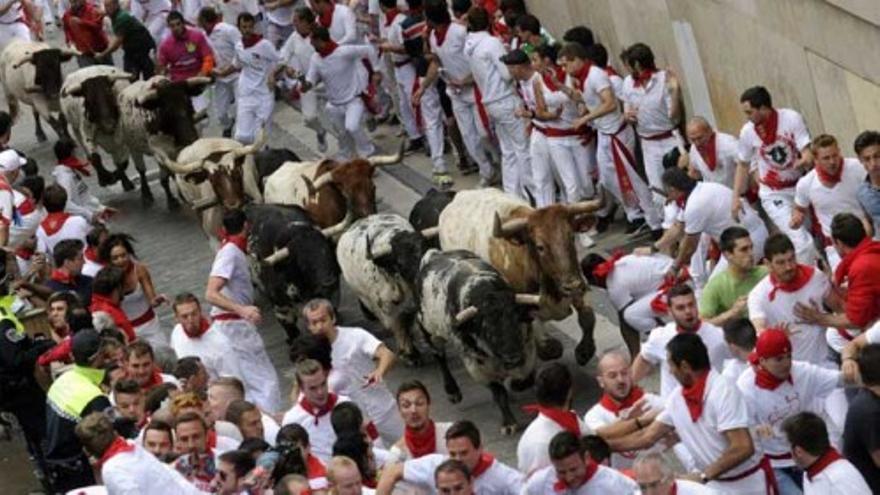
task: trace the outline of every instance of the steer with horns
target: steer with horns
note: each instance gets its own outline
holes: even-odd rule
[[[565,319],[575,309],[583,335],[575,350],[575,357],[579,364],[586,364],[596,352],[593,334],[595,323],[595,314],[587,299],[587,285],[579,268],[574,241],[574,232],[588,230],[596,220],[592,213],[601,207],[601,199],[565,205],[561,204],[535,209],[520,199],[494,189],[460,191],[440,215],[439,229],[440,243],[444,250],[463,249],[474,253],[497,269],[517,293],[540,293],[541,301],[537,318],[543,321]],[[562,355],[561,342],[552,338],[539,328],[536,335],[538,355],[543,359],[555,359]]]

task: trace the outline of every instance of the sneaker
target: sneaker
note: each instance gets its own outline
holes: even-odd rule
[[[596,244],[592,237],[587,233],[577,233],[575,236],[576,241],[582,249],[588,249],[592,247]]]
[[[442,173],[434,172],[432,178],[433,183],[442,191],[449,189],[455,183],[451,176],[447,173]]]
[[[327,152],[328,148],[326,137],[326,131],[317,134],[316,138],[317,138],[318,151],[322,154],[324,154]]]
[[[410,140],[408,145],[403,154],[408,155],[415,153],[415,152],[424,150],[425,148],[424,138],[420,137],[415,139]]]
[[[459,172],[464,176],[470,175],[478,171],[479,169],[477,165],[473,163],[468,160],[461,160],[458,165]]]
[[[629,222],[625,231],[626,234],[633,234],[640,230],[640,229],[646,225],[645,221],[642,217],[633,221]]]

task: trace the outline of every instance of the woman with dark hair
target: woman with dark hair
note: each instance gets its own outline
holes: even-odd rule
[[[124,271],[122,309],[131,322],[139,339],[145,340],[155,347],[165,347],[169,346],[168,337],[162,329],[154,309],[168,300],[164,295],[156,293],[149,270],[146,265],[137,258],[133,245],[134,240],[130,235],[122,233],[116,233],[108,236],[106,240],[99,246],[98,253],[99,260],[103,263],[118,267]]]

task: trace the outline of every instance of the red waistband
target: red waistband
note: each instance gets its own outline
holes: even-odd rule
[[[580,136],[583,134],[574,128],[562,129],[551,127],[543,127],[533,124],[534,129],[548,137],[567,137]]]
[[[767,456],[764,456],[761,461],[754,466],[746,470],[739,474],[727,477],[722,477],[716,478],[712,481],[727,482],[731,482],[738,481],[744,479],[760,470],[765,470],[770,469],[772,473],[772,469],[769,464],[769,460]]]
[[[137,327],[142,325],[156,318],[156,316],[152,308],[148,308],[146,312],[140,316],[130,321],[133,327]]]
[[[768,181],[761,178],[760,183],[774,190],[779,190],[788,189],[796,186],[798,180],[785,181],[781,180],[772,180]]]
[[[227,321],[242,320],[242,317],[236,314],[232,313],[222,313],[217,315],[213,315],[211,318],[216,321]]]
[[[668,130],[659,134],[648,136],[640,135],[640,139],[650,141],[661,140],[666,139],[674,136],[674,132],[672,130]]]

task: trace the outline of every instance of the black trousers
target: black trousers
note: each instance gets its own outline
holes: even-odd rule
[[[123,58],[123,70],[135,76],[136,78],[146,80],[152,77],[155,73],[155,68],[152,60],[149,55],[149,52],[135,53],[125,52]]]

